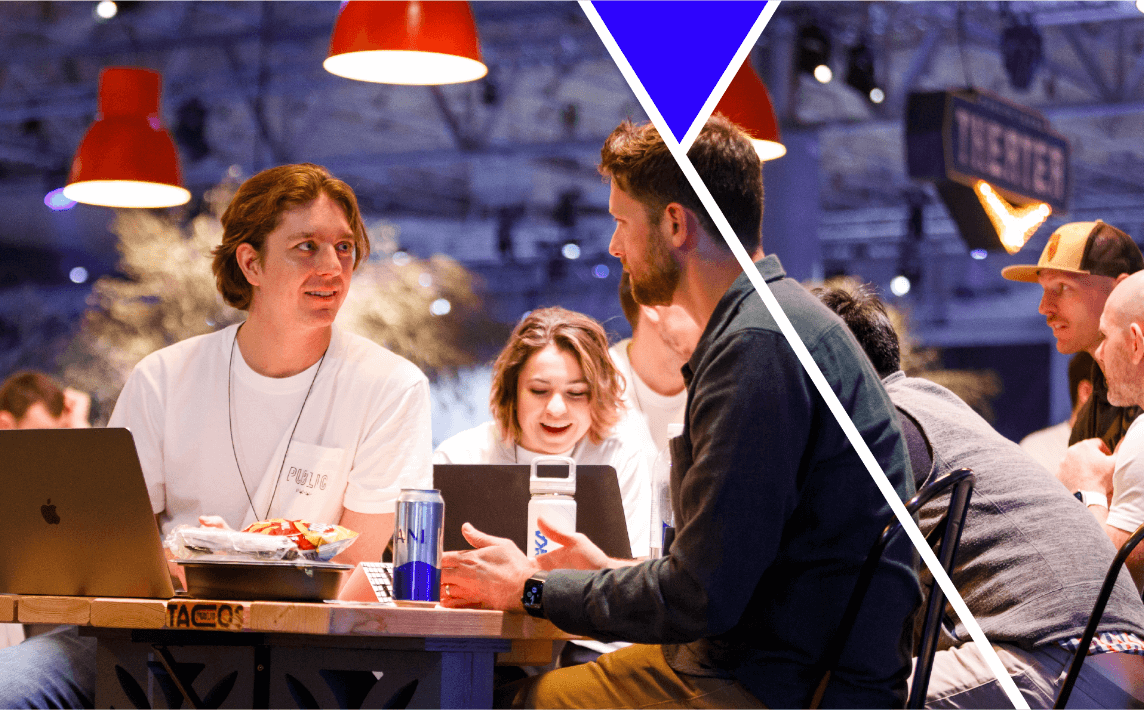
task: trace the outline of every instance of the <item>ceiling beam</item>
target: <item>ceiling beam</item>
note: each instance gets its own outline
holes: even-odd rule
[[[31,145],[12,144],[0,142],[0,163],[18,164],[45,170],[53,170],[60,168],[60,160]]]
[[[894,84],[889,103],[899,111],[904,107],[907,95],[918,79],[928,68],[932,60],[939,41],[944,33],[944,28],[936,23],[929,26],[913,54],[906,70]]]
[[[1058,120],[1082,118],[1106,118],[1144,114],[1144,99],[1114,103],[1094,103],[1029,106],[1051,120]],[[829,131],[843,134],[873,131],[902,130],[902,120],[897,118],[856,122],[849,119],[835,119],[812,124],[799,124],[798,128],[812,128],[822,131]]]
[[[1124,84],[1124,99],[1130,99],[1134,98],[1139,95],[1144,83],[1144,51],[1142,51],[1136,58],[1126,76]]]
[[[26,47],[8,51],[4,61],[9,65],[42,63],[66,59],[102,58],[116,56],[135,56],[148,53],[166,53],[181,49],[218,48],[262,39],[262,32],[258,25],[236,31],[212,32],[152,37],[116,42],[95,41],[72,45],[51,43],[40,47]],[[291,25],[284,29],[270,30],[269,38],[275,45],[289,45],[306,44],[318,39],[328,40],[333,27],[334,16],[320,23]]]
[[[1111,101],[1117,98],[1105,79],[1100,64],[1099,58],[1094,55],[1089,46],[1079,35],[1076,26],[1067,26],[1060,29],[1085,70],[1089,79],[1098,92],[1098,96],[1106,101]]]

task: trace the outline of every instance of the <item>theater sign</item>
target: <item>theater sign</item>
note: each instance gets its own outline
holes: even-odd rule
[[[1071,193],[1071,174],[1068,140],[1052,130],[1047,120],[1040,113],[979,91],[948,91],[911,94],[907,102],[906,121],[907,166],[910,177],[934,182],[970,248],[1005,248],[1012,253],[1017,251],[1051,212],[1067,212]]]

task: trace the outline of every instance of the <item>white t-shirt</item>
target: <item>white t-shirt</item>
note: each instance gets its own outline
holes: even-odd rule
[[[290,378],[267,378],[248,368],[237,346],[232,349],[238,326],[189,339],[148,355],[132,370],[108,425],[132,430],[154,511],[165,533],[178,524],[196,525],[200,514],[220,515],[235,529],[257,520],[279,517],[337,524],[345,508],[367,514],[391,513],[401,488],[430,488],[432,479],[429,389],[427,379],[412,363],[364,338],[335,328],[323,363]]]
[[[1072,426],[1066,421],[1053,426],[1030,433],[1020,441],[1021,448],[1035,460],[1055,475],[1058,471],[1067,451]]]
[[[0,623],[0,649],[17,645],[25,639],[24,629],[22,624],[14,623]]]
[[[631,338],[622,340],[611,347],[609,351],[615,365],[625,379],[625,387],[622,397],[626,409],[630,412],[638,412],[642,415],[654,449],[652,457],[666,446],[668,441],[667,427],[670,423],[683,423],[687,401],[687,393],[685,389],[674,395],[667,396],[659,394],[650,388],[635,371],[628,356],[628,348],[631,342]]]
[[[571,457],[580,465],[609,465],[616,469],[628,530],[633,557],[643,557],[649,555],[650,517],[650,479],[643,448],[634,444],[636,436],[631,427],[622,422],[614,428],[611,436],[595,446],[586,435],[571,451],[561,454]],[[510,446],[501,439],[496,423],[490,421],[459,433],[441,443],[433,454],[433,462],[445,464],[530,464],[539,454],[518,446]]]
[[[1113,492],[1107,524],[1127,532],[1134,532],[1144,521],[1144,423],[1144,417],[1137,417],[1129,427],[1116,453],[1113,477]]]

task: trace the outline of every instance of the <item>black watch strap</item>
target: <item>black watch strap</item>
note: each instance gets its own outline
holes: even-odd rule
[[[542,618],[546,618],[543,605],[543,592],[545,580],[548,574],[548,570],[540,570],[531,576],[525,583],[521,599],[522,604],[526,612],[533,617]]]

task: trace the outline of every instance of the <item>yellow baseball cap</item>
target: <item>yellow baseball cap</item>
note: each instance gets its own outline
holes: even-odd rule
[[[1072,273],[1099,275],[1115,278],[1124,272],[1130,274],[1144,269],[1144,256],[1135,242],[1124,232],[1098,219],[1094,222],[1075,222],[1062,225],[1050,237],[1036,265],[1011,265],[1000,271],[1003,277],[1010,280],[1025,282],[1037,282],[1039,272],[1045,268]]]

